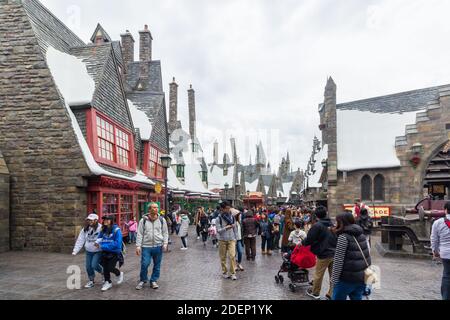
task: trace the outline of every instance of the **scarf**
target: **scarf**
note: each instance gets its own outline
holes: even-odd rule
[[[444,219],[445,224],[449,227],[447,228],[450,228],[450,216],[448,213]]]

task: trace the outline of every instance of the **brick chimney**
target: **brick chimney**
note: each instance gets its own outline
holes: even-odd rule
[[[196,136],[196,120],[195,99],[195,92],[192,86],[193,85],[190,85],[190,89],[188,91],[188,97],[189,117],[189,131],[191,138],[195,138]]]
[[[123,56],[125,68],[125,72],[127,72],[128,64],[134,62],[134,44],[135,42],[133,37],[129,30],[126,30],[126,33],[122,34],[121,35],[121,40]]]
[[[178,85],[175,81],[175,77],[174,76],[173,81],[173,82],[169,84],[170,88],[169,99],[169,132],[171,133],[177,129],[177,125],[178,119],[177,115],[178,101]]]
[[[153,39],[150,30],[148,29],[148,25],[144,25],[144,30],[139,32],[140,38],[140,46],[139,50],[140,56],[140,61],[152,61],[152,41]]]

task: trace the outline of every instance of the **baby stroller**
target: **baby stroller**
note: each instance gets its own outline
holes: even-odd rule
[[[309,273],[308,269],[313,268],[316,264],[316,258],[311,252],[309,247],[302,246],[298,245],[291,254],[285,254],[283,257],[283,262],[275,278],[277,284],[284,284],[284,277],[280,273],[286,273],[291,282],[289,285],[289,289],[293,292],[295,292],[298,284],[309,284]]]

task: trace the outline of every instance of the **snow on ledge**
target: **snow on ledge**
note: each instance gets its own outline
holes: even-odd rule
[[[146,141],[150,139],[152,130],[152,126],[146,114],[142,111],[138,110],[138,109],[133,103],[131,100],[127,100],[134,126],[134,127],[140,131],[141,139]]]

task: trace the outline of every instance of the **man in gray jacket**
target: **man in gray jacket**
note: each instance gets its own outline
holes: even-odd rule
[[[160,276],[160,268],[163,255],[163,251],[167,251],[169,235],[166,220],[158,214],[159,206],[155,203],[150,204],[150,213],[145,215],[144,216],[139,223],[136,242],[136,254],[141,257],[141,264],[140,281],[136,288],[137,290],[141,290],[148,281],[148,269],[152,259],[153,261],[153,270],[150,282],[151,288],[156,289],[160,288],[157,283]]]
[[[232,208],[230,204],[226,201],[221,204],[221,212],[216,220],[217,232],[217,237],[219,241],[219,252],[223,274],[224,279],[228,279],[237,280],[236,273],[236,234],[237,232],[236,221],[231,212]],[[228,273],[227,266],[227,256],[229,257],[230,263],[230,274]]]

